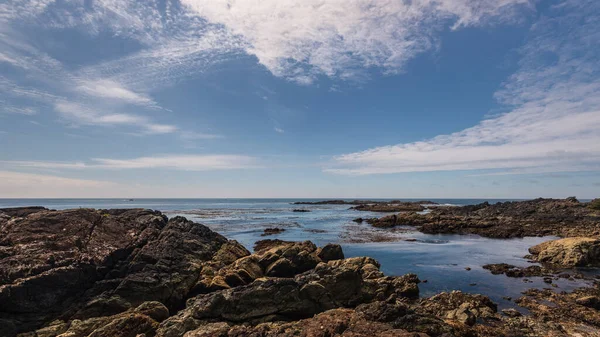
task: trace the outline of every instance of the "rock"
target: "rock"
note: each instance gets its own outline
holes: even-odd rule
[[[169,312],[168,308],[161,303],[156,301],[148,301],[150,302],[145,302],[138,306],[134,311],[141,314],[145,315],[160,323],[169,317]]]
[[[293,212],[301,212],[299,213],[311,212],[310,210],[306,209],[294,209]]]
[[[523,315],[518,311],[517,310],[512,308],[507,308],[509,309],[504,309],[503,308],[502,313],[509,317],[518,317]]]
[[[597,198],[593,200],[588,204],[588,208],[593,209],[591,210],[596,210],[596,211],[600,210],[600,198]]]
[[[415,309],[419,313],[424,313],[433,315],[437,317],[442,317],[447,320],[456,321],[469,326],[475,324],[476,320],[480,318],[494,318],[497,311],[497,306],[487,297],[480,295],[474,295],[465,293],[458,291],[453,291],[449,293],[441,293],[426,299],[421,300],[420,305]]]
[[[380,212],[419,212],[425,210],[425,207],[418,203],[410,202],[398,202],[394,203],[386,203],[364,204],[359,205],[349,208],[355,210],[361,211]]]
[[[509,277],[519,278],[524,277],[528,277],[541,276],[551,271],[546,269],[539,266],[519,267],[512,265],[504,263],[498,264],[492,264],[484,265],[482,268],[489,270],[495,275],[504,274]]]
[[[276,227],[271,227],[273,228],[266,228],[261,236],[266,236],[271,235],[280,234],[285,231],[285,229]]]
[[[12,321],[18,332],[31,331],[58,317],[85,319],[100,315],[112,315],[147,301],[159,301],[174,308],[180,306],[195,283],[203,264],[212,259],[214,255],[227,240],[204,226],[179,217],[169,220],[159,212],[139,209],[111,210],[76,209],[72,210],[54,211],[38,208],[0,210],[0,214],[9,214],[9,218],[0,218],[0,316]]]
[[[429,213],[421,214],[414,212],[401,213],[367,221],[375,227],[386,228],[403,225],[416,226],[420,231],[430,234],[452,233],[465,234],[477,234],[485,237],[500,238],[506,238],[532,236],[545,236],[552,235],[565,237],[582,236],[600,236],[600,217],[586,204],[577,202],[572,199],[540,199],[533,200],[490,204],[486,202],[480,204],[457,207],[443,206],[438,206],[431,208]]]
[[[13,322],[13,321],[8,320],[0,319],[0,336],[13,337],[17,336],[17,328]]]
[[[328,244],[323,247],[318,249],[316,254],[322,261],[326,262],[328,261],[344,259],[344,255],[341,246],[338,244]]]
[[[264,322],[273,320],[307,318],[321,312],[339,307],[353,307],[363,303],[386,299],[393,295],[404,298],[418,298],[418,278],[414,275],[407,275],[400,277],[385,277],[379,270],[379,264],[375,260],[368,258],[352,258],[319,263],[314,269],[291,278],[259,278],[249,284],[198,296],[188,301],[187,308],[170,318],[160,326],[170,330],[180,331],[184,325],[209,319],[233,322]],[[160,330],[160,334],[168,335],[166,330]]]
[[[531,247],[529,251],[537,262],[547,263],[563,267],[574,267],[591,266],[600,264],[600,240],[594,238],[580,237],[574,237],[550,241]]]
[[[465,270],[469,271],[472,269],[469,267],[465,267]]]
[[[583,306],[600,310],[600,298],[597,296],[586,296],[578,298],[574,301],[578,304]]]

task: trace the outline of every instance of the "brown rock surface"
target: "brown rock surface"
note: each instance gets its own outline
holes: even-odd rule
[[[600,240],[595,238],[581,237],[571,237],[562,239],[544,242],[538,245],[531,247],[529,250],[535,260],[539,262],[546,263],[563,267],[573,267],[592,266],[600,264]]]

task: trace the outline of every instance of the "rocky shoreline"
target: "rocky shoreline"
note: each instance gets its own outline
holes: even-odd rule
[[[252,253],[235,241],[229,240],[205,226],[180,217],[168,218],[158,211],[137,209],[119,210],[80,209],[60,211],[32,208],[0,209],[0,336],[14,337],[147,336],[499,336],[592,336],[600,334],[600,286],[578,289],[570,293],[556,293],[550,290],[531,290],[514,302],[530,312],[525,316],[515,310],[498,311],[496,304],[485,296],[454,291],[423,298],[419,297],[418,275],[384,276],[377,260],[367,257],[346,258],[340,246],[332,244],[317,248],[312,242],[258,241]],[[596,263],[596,242],[587,239],[547,244],[532,249],[531,256],[578,265]]]

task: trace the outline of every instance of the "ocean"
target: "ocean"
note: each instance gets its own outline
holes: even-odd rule
[[[293,205],[297,201],[317,201],[322,199],[101,199],[0,199],[0,207],[43,206],[52,209],[91,208],[145,208],[159,210],[171,217],[179,215],[207,226],[230,239],[236,240],[251,250],[255,242],[262,239],[309,240],[320,246],[329,243],[337,243],[342,246],[346,257],[369,256],[380,261],[382,271],[388,275],[400,275],[412,272],[428,282],[420,284],[422,297],[445,291],[458,290],[467,292],[485,294],[499,304],[499,308],[515,307],[513,303],[503,297],[519,298],[525,289],[549,287],[540,277],[528,278],[533,283],[526,283],[521,279],[492,274],[480,266],[491,263],[507,263],[520,266],[532,265],[524,258],[530,247],[555,237],[535,237],[512,239],[492,239],[471,235],[431,235],[421,233],[410,227],[400,227],[392,229],[376,229],[365,223],[359,225],[351,220],[358,218],[380,217],[386,214],[349,210],[350,205]],[[456,206],[480,203],[486,201],[493,203],[509,200],[491,199],[426,199],[436,203]],[[559,290],[570,290],[583,285],[586,281],[555,280]],[[278,227],[286,230],[280,234],[263,237],[264,228]],[[382,238],[388,242],[368,242],[373,237]],[[306,209],[310,212],[293,212],[294,209]],[[424,199],[400,199],[408,202]],[[597,270],[583,270],[594,274]]]

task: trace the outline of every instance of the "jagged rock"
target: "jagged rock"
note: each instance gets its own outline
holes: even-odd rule
[[[470,326],[474,324],[478,318],[494,318],[497,311],[497,306],[488,297],[481,295],[468,294],[458,291],[453,291],[449,293],[442,293],[421,301],[419,307],[415,310],[419,313],[428,314],[443,318],[447,320],[459,322]]]
[[[203,264],[211,260],[220,247],[227,242],[225,238],[204,226],[179,217],[169,220],[159,212],[139,209],[119,210],[104,210],[82,209],[54,211],[37,208],[0,210],[4,216],[0,219],[0,317],[11,320],[19,332],[30,331],[58,317],[85,319],[99,315],[112,315],[147,301],[156,300],[174,308],[180,306],[195,283]]]
[[[533,256],[536,261],[564,267],[576,267],[597,265],[600,264],[600,240],[595,238],[579,237],[574,237],[550,241],[545,242],[530,248],[529,251]]]
[[[400,277],[385,277],[379,270],[379,264],[371,258],[351,258],[320,263],[313,269],[292,278],[259,278],[249,284],[198,296],[188,301],[186,309],[164,322],[159,330],[159,335],[171,336],[173,331],[188,331],[196,328],[204,320],[210,319],[234,322],[254,322],[306,318],[318,313],[339,307],[353,307],[360,304],[388,298],[392,295],[407,298],[418,298],[418,278],[414,275],[407,275]]]

